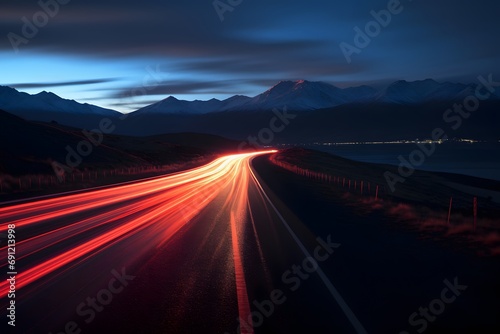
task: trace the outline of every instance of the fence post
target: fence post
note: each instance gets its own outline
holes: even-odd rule
[[[477,227],[477,197],[474,197],[473,204],[474,223],[474,231],[476,231]]]
[[[450,221],[452,206],[453,199],[454,198],[450,197],[449,208],[448,215],[447,224],[450,225]]]

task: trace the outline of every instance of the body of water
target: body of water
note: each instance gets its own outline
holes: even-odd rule
[[[500,143],[444,143],[442,144],[437,144],[434,153],[427,157],[422,165],[416,168],[422,170],[462,174],[491,179],[500,180]],[[330,153],[350,159],[365,162],[399,165],[400,161],[398,158],[401,154],[407,161],[413,150],[419,149],[416,144],[357,144],[355,145],[309,145],[305,147]]]

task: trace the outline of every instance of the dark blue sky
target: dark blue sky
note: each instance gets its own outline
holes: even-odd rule
[[[499,73],[500,47],[498,40],[500,33],[500,4],[496,1],[410,0],[392,1],[272,0],[219,0],[219,14],[215,8],[213,0],[174,1],[166,0],[61,0],[54,16],[45,15],[37,1],[18,1],[1,4],[0,17],[0,55],[1,83],[32,93],[47,89],[65,97],[126,111],[171,95],[189,100],[227,97],[236,94],[255,95],[283,79],[304,79],[329,82],[342,87],[363,84],[382,85],[398,79],[415,80],[429,78],[444,81],[474,82],[478,74]],[[339,44],[343,42],[355,47],[355,27],[365,30],[366,24],[375,19],[369,13],[387,9],[389,5],[398,14],[392,14],[390,24],[370,32],[373,37],[346,60]],[[38,31],[23,30],[23,17],[32,22],[38,20]],[[41,0],[51,4],[57,0]]]

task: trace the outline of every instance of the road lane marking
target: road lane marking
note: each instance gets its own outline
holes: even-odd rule
[[[241,334],[254,334],[251,316],[250,305],[248,298],[247,289],[243,267],[236,228],[236,223],[234,215],[234,212],[231,212],[231,216],[230,220],[232,240],[233,255],[235,270],[235,276],[237,295],[239,317],[247,322],[247,326],[241,326]]]
[[[346,302],[334,286],[318,264],[318,268],[316,271],[323,282],[333,297],[348,319],[358,334],[367,334],[367,332],[362,325]],[[251,167],[250,169],[251,173],[254,180],[264,196],[276,213],[294,240],[306,257],[314,258],[312,256],[294,232],[270,199],[255,175]]]

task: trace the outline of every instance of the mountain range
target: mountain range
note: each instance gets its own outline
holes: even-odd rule
[[[271,110],[275,108],[282,109],[285,105],[290,110],[300,111],[315,110],[334,107],[347,104],[373,102],[403,104],[418,104],[431,102],[452,101],[462,100],[473,93],[475,86],[471,84],[449,83],[450,82],[440,83],[430,79],[420,81],[408,82],[403,80],[394,82],[386,88],[379,91],[372,87],[366,85],[342,89],[330,84],[322,82],[312,82],[304,80],[294,81],[282,81],[266,91],[252,98],[244,96],[237,95],[225,100],[212,99],[208,101],[183,101],[171,96],[156,103],[137,110],[136,114],[180,113],[193,114],[201,114],[226,111],[252,111]]]
[[[275,108],[282,109],[285,105],[289,110],[300,111],[317,110],[350,104],[374,102],[407,105],[447,101],[459,101],[472,94],[476,85],[446,82],[440,83],[430,79],[419,81],[410,82],[402,80],[394,82],[385,89],[379,90],[369,86],[361,86],[342,89],[327,83],[302,80],[296,81],[282,81],[264,92],[254,97],[236,95],[224,100],[213,99],[206,101],[189,101],[179,100],[172,96],[131,113],[133,115],[174,114],[187,114],[192,115],[231,111],[258,111],[271,110]],[[35,95],[31,95],[6,86],[0,86],[0,108],[23,118],[41,121],[51,121],[50,117],[57,119],[63,114],[69,113],[73,114],[113,117],[120,116],[119,112],[89,104],[81,104],[73,100],[64,99],[52,93],[44,91]],[[500,98],[496,96],[491,97],[496,100]]]
[[[26,120],[57,124],[78,129],[98,129],[104,117],[109,118],[114,126],[113,135],[124,135],[140,137],[184,133],[195,133],[222,136],[236,141],[258,136],[264,145],[267,141],[286,143],[377,141],[423,138],[429,138],[433,128],[442,127],[450,137],[500,141],[498,126],[500,119],[500,99],[494,95],[487,101],[481,101],[479,109],[466,119],[446,112],[453,109],[453,105],[463,103],[464,99],[474,93],[475,86],[455,83],[439,83],[430,79],[416,82],[398,81],[381,90],[366,86],[342,89],[323,82],[295,81],[283,81],[253,98],[237,95],[223,101],[215,99],[207,101],[184,101],[170,97],[124,116],[116,111],[61,98],[54,94],[45,92],[34,95],[19,92],[12,88],[0,86],[0,108]],[[294,116],[284,130],[274,133],[270,139],[262,135],[269,133],[271,122],[284,113],[284,106]]]
[[[6,86],[0,86],[0,109],[6,110],[21,117],[29,115],[35,111],[38,113],[49,112],[70,112],[76,114],[107,116],[116,116],[120,114],[119,112],[89,104],[82,104],[75,101],[62,98],[53,93],[45,91],[32,95],[24,92],[20,92],[13,88]]]

